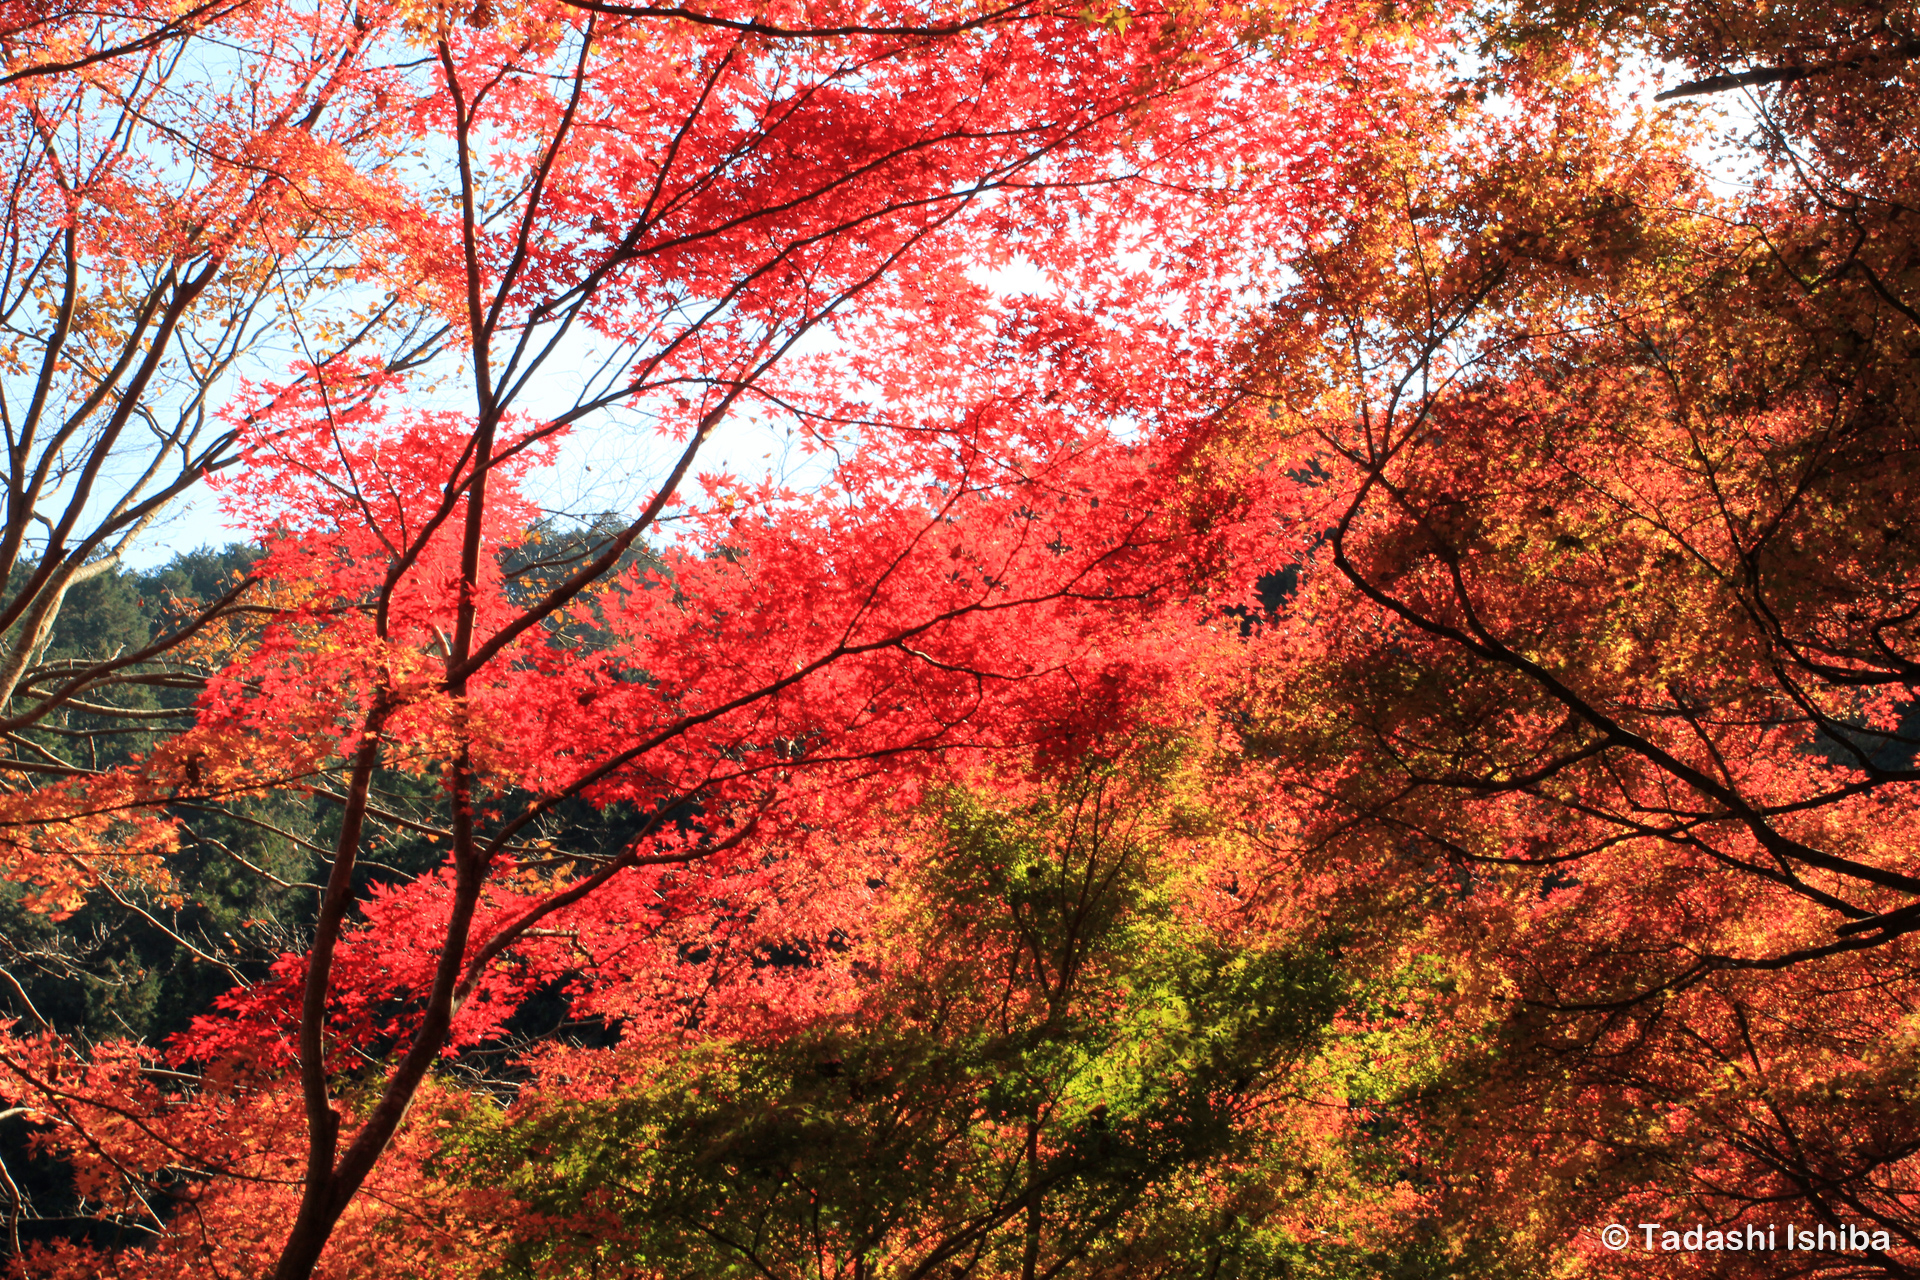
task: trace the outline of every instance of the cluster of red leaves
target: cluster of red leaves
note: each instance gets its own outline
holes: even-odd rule
[[[410,1159],[402,1120],[440,1057],[494,1038],[529,992],[562,983],[584,1012],[646,1027],[769,1007],[752,978],[775,848],[839,858],[933,777],[1008,751],[1066,760],[1161,704],[1217,636],[1194,621],[1241,590],[1228,573],[1290,506],[1254,492],[1230,432],[1241,413],[1224,359],[1244,283],[1369,188],[1348,153],[1395,112],[1438,34],[1435,14],[1405,27],[1364,5],[1098,9],[725,5],[684,13],[540,2],[451,11],[427,4],[360,5],[344,16],[292,3],[152,16],[157,44],[113,49],[72,85],[44,67],[9,92],[66,92],[80,133],[158,50],[217,41],[232,83],[172,86],[154,116],[176,140],[92,192],[85,234],[100,256],[173,255],[217,274],[330,236],[372,307],[322,324],[332,354],[250,387],[224,413],[243,460],[221,483],[228,510],[259,533],[258,629],[208,685],[194,726],[133,767],[7,801],[34,850],[8,866],[71,898],[92,873],[40,847],[93,809],[137,815],[166,840],[165,805],[336,785],[345,813],[309,955],[284,957],[268,981],[235,993],[174,1046],[172,1066],[212,1071],[198,1093],[126,1103],[128,1114],[207,1115],[224,1061],[300,1074],[250,1077],[267,1139],[249,1155],[185,1161],[157,1150],[123,1157],[127,1185],[179,1164],[193,1189],[138,1264],[162,1272],[205,1247],[241,1271],[262,1268],[260,1224],[298,1218],[277,1274],[308,1275],[337,1228],[328,1267],[353,1269],[355,1196],[386,1195]],[[601,558],[532,594],[503,570],[538,514],[523,486],[568,435],[612,409],[644,411],[686,449]],[[452,849],[444,871],[354,899],[375,766],[415,771],[444,783]],[[803,447],[837,456],[829,484],[807,494],[698,469],[700,444],[730,416],[752,407],[790,419]],[[655,818],[613,861],[540,874],[536,825],[574,800]],[[457,336],[472,408],[447,411],[426,390],[436,324]],[[612,353],[569,410],[548,400],[575,333]],[[1023,260],[1048,274],[1057,299],[996,299],[985,274]],[[85,1165],[99,1111],[58,1116],[49,1142]],[[780,363],[816,329],[836,329],[855,353]],[[681,952],[694,942],[728,959],[689,973]],[[46,52],[78,17],[42,29]]]

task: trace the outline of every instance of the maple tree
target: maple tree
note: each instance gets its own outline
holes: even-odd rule
[[[1917,1246],[1911,1129],[1914,892],[1914,688],[1912,87],[1900,19],[1882,7],[1567,6],[1521,12],[1488,35],[1493,84],[1465,82],[1391,162],[1399,192],[1308,254],[1249,347],[1273,413],[1259,444],[1294,460],[1302,523],[1276,553],[1297,566],[1297,594],[1250,642],[1250,674],[1235,700],[1249,743],[1310,817],[1279,867],[1340,868],[1356,882],[1329,907],[1464,958],[1448,1074],[1400,1099],[1399,1115],[1461,1249],[1498,1244],[1533,1267],[1692,1274],[1697,1255],[1604,1249],[1594,1233],[1606,1222],[1855,1224],[1882,1233],[1870,1251],[1793,1259],[1810,1273],[1911,1275]],[[1623,103],[1607,50],[1651,52],[1681,64],[1673,101],[1750,88],[1757,126],[1732,187],[1702,154],[1712,121]],[[1779,1275],[1780,1255],[1714,1256],[1716,1275]]]
[[[288,790],[338,805],[317,853],[324,880],[305,942],[175,1040],[164,1068],[131,1045],[76,1049],[25,1027],[7,1037],[0,1067],[91,1205],[149,1240],[117,1265],[174,1275],[189,1257],[288,1278],[359,1265],[379,1204],[415,1200],[422,1136],[403,1127],[446,1055],[493,1044],[527,1001],[561,983],[582,1006],[603,981],[626,998],[599,1011],[630,1034],[688,1022],[696,971],[656,940],[753,890],[776,848],[806,858],[915,792],[918,775],[996,750],[1073,756],[1178,671],[1193,609],[1241,536],[1240,463],[1214,446],[1223,417],[1213,382],[1245,265],[1308,234],[1351,193],[1347,146],[1393,112],[1428,29],[1366,8],[717,7],[479,4],[154,10],[74,66],[95,14],[23,24],[18,97],[68,95],[73,135],[136,171],[113,177],[86,267],[154,280],[116,340],[141,371],[157,367],[190,307],[219,289],[272,291],[295,361],[284,373],[222,356],[184,383],[180,478],[154,500],[209,472],[264,550],[232,587],[149,648],[74,667],[47,709],[150,659],[189,664],[192,723],[115,767],[24,769],[6,801],[8,873],[44,908],[67,911],[102,893],[135,909],[179,892],[167,869],[196,809],[259,825],[255,801]],[[674,443],[624,519],[543,557],[529,479],[580,429],[628,417]],[[781,423],[829,479],[805,491],[701,466],[712,437],[751,412]],[[451,846],[426,875],[369,884],[364,869],[400,834]],[[1024,259],[1050,274],[1057,296],[997,298],[984,274]],[[598,855],[568,838],[584,807],[619,817],[615,847]],[[434,821],[386,804],[382,783],[408,777],[436,790]],[[117,423],[154,419],[150,376],[107,391]],[[48,1275],[93,1270],[90,1251],[70,1244],[33,1254]],[[55,583],[67,544],[58,520],[31,574]],[[46,220],[70,247],[95,228],[58,201]],[[287,281],[335,289],[330,313]],[[123,117],[161,139],[129,150]],[[147,509],[128,506],[101,527],[132,528]],[[40,349],[62,342],[62,302]],[[847,344],[804,354],[816,332]]]
[[[207,473],[236,462],[235,435],[212,415],[227,379],[252,353],[304,338],[321,362],[390,327],[391,316],[358,314],[336,286],[352,265],[351,225],[305,198],[288,166],[305,152],[371,165],[389,154],[363,105],[342,104],[336,56],[359,38],[345,19],[232,46],[218,71],[185,54],[194,27],[221,14],[259,33],[233,6],[126,11],[11,5],[0,22],[0,92],[6,95],[7,196],[0,310],[7,320],[0,369],[0,422],[7,448],[0,540],[0,682],[13,772],[54,780],[68,773],[72,757],[22,733],[75,713],[119,719],[115,733],[144,717],[180,722],[177,708],[121,708],[127,694],[192,686],[209,665],[180,648],[223,609],[224,588],[128,652],[47,662],[46,650],[67,594],[99,575],[116,571],[131,544]],[[302,321],[337,327],[337,338],[301,329]]]
[[[507,1189],[526,1202],[506,1268],[510,1274],[589,1274],[595,1260],[667,1273],[692,1266],[703,1274],[1098,1274],[1131,1267],[1200,1267],[1277,1246],[1275,1224],[1247,1209],[1282,1160],[1260,1143],[1343,999],[1331,952],[1288,948],[1277,935],[1248,948],[1222,929],[1222,847],[1209,847],[1210,816],[1157,791],[1180,779],[1164,749],[1062,778],[1058,797],[1000,780],[991,810],[969,795],[936,796],[924,817],[877,848],[814,870],[816,899],[839,877],[868,887],[861,937],[800,935],[789,912],[769,936],[808,945],[807,963],[769,967],[759,979],[803,1011],[770,1025],[739,1004],[702,1023],[707,1035],[691,1044],[626,1041],[615,1052],[558,1052],[540,1060],[537,1099],[451,1145],[465,1181]],[[802,885],[787,882],[774,901],[796,897]]]
[[[1860,1224],[1881,1234],[1863,1253],[1798,1259],[1814,1273],[1911,1275],[1920,1247],[1912,1184],[1915,709],[1913,35],[1887,6],[1548,5],[1405,13],[1365,7],[663,6],[482,3],[7,11],[0,32],[20,122],[16,331],[6,373],[14,458],[5,539],[12,728],[5,870],[35,910],[133,912],[233,985],[164,1047],[74,1042],[36,1011],[0,1039],[0,1080],[94,1217],[139,1240],[114,1258],[125,1274],[424,1274],[787,1273],[1483,1275],[1697,1271],[1693,1255],[1608,1250],[1601,1222]],[[68,645],[63,600],[122,582],[111,553],[207,475],[259,547],[163,606],[133,649]],[[539,487],[585,432],[666,448],[621,515],[556,523]],[[213,944],[173,924],[215,854],[281,893],[260,942]],[[1729,185],[1709,114],[1625,101],[1622,64],[1666,59],[1670,103],[1750,92],[1755,132]],[[732,467],[748,419],[815,469],[807,485]],[[99,1252],[73,1239],[25,1253],[30,1274],[93,1275]],[[89,485],[131,456],[140,479],[104,507]],[[1776,1275],[1777,1256],[1721,1253],[1720,1274]],[[311,867],[317,909],[283,933]],[[996,289],[1019,266],[1049,291]]]

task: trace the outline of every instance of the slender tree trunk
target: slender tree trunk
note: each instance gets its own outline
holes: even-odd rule
[[[19,683],[49,640],[67,593],[72,587],[119,567],[118,557],[109,555],[91,563],[62,567],[41,589],[0,669],[0,707],[11,701]]]
[[[1038,1171],[1037,1167],[1039,1123],[1037,1119],[1030,1123],[1027,1136],[1026,1153],[1029,1187],[1035,1189],[1025,1212],[1025,1236],[1022,1259],[1021,1280],[1035,1280],[1038,1269],[1042,1225],[1041,1199],[1038,1193]]]
[[[373,774],[378,758],[378,736],[385,719],[384,704],[376,704],[367,717],[345,800],[340,830],[308,960],[299,1035],[300,1071],[308,1128],[308,1148],[302,1202],[274,1276],[308,1276],[341,1209],[336,1203],[334,1168],[341,1117],[333,1107],[329,1091],[325,1046],[326,1007],[333,956],[351,901],[353,872]]]

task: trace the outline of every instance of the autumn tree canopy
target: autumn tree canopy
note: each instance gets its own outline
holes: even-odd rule
[[[1700,1267],[1699,1258],[1612,1256],[1592,1235],[1605,1222],[1852,1223],[1884,1234],[1862,1255],[1793,1260],[1819,1274],[1909,1275],[1913,1260],[1911,1050],[1916,716],[1913,503],[1913,90],[1900,19],[1885,9],[1567,8],[1495,23],[1509,99],[1461,144],[1459,100],[1395,172],[1402,197],[1357,216],[1308,256],[1252,342],[1279,436],[1313,440],[1318,523],[1289,609],[1258,641],[1247,738],[1315,818],[1291,855],[1384,877],[1345,909],[1376,913],[1384,891],[1421,913],[1428,944],[1463,958],[1486,1044],[1459,1053],[1446,1081],[1405,1101],[1407,1124],[1426,1126],[1436,1196],[1481,1237],[1500,1231],[1536,1265]],[[1730,157],[1711,114],[1624,108],[1609,50],[1671,58],[1669,101],[1743,89],[1750,136]],[[1716,1274],[1781,1275],[1781,1257],[1715,1258]],[[1591,42],[1569,60],[1566,31]]]
[[[1870,1242],[1849,1254],[1793,1254],[1795,1273],[1906,1276],[1920,1263],[1913,1185],[1915,686],[1913,32],[1886,7],[1542,6],[517,3],[417,7],[239,0],[214,6],[0,7],[0,91],[6,98],[4,661],[4,991],[0,1089],[12,1262],[24,1275],[449,1276],[1039,1276],[1781,1274],[1780,1257],[1614,1248],[1604,1223],[1851,1225]],[[125,559],[172,501],[202,485],[248,542],[144,573]],[[555,478],[614,441],[658,462],[602,512],[554,510]],[[805,473],[734,464],[783,450]]]
[[[1349,145],[1390,115],[1430,31],[1365,10],[680,9],[560,4],[460,10],[243,4],[199,11],[21,13],[7,46],[31,281],[17,288],[36,318],[17,363],[36,416],[91,445],[67,489],[16,485],[18,662],[30,666],[62,591],[172,489],[205,476],[263,549],[230,586],[139,650],[34,672],[32,709],[78,737],[61,748],[18,739],[8,869],[36,908],[66,913],[103,893],[156,921],[189,889],[169,873],[194,811],[243,820],[284,789],[332,799],[302,941],[261,980],[237,986],[153,1063],[141,1045],[73,1046],[24,1026],[4,1050],[11,1090],[28,1091],[89,1204],[150,1239],[126,1261],[164,1275],[203,1255],[247,1273],[309,1276],[350,1212],[416,1175],[382,1165],[436,1062],[492,1040],[531,992],[558,981],[626,1030],[689,1025],[688,986],[724,976],[672,943],[790,861],[826,857],[939,767],[1011,750],[1058,758],[1085,749],[1175,672],[1180,645],[1151,639],[1233,561],[1239,462],[1217,452],[1216,379],[1173,372],[1231,337],[1231,288],[1253,263],[1312,234],[1343,194]],[[618,523],[550,558],[527,550],[541,516],[524,486],[568,438],[637,417],[677,445]],[[193,690],[190,722],[110,767],[71,752],[113,730],[69,719],[128,673]],[[711,469],[702,448],[747,414],[773,420],[829,472],[805,492]],[[132,423],[169,486],[132,489],[83,545],[69,527]],[[444,839],[446,860],[410,881],[370,883],[358,870],[400,831]],[[384,802],[384,777],[432,778],[438,811],[427,825]],[[567,838],[580,808],[627,816],[616,847],[596,854]],[[1047,273],[1047,295],[1000,300],[990,273],[1020,259]],[[88,1267],[70,1248],[45,1265]]]

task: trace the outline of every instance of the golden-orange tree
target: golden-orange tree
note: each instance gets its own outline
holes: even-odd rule
[[[1218,435],[1233,402],[1209,377],[1246,275],[1364,193],[1349,155],[1396,112],[1438,17],[1398,18],[1366,5],[739,4],[481,3],[469,5],[267,3],[21,22],[30,50],[8,92],[76,95],[68,133],[110,157],[132,157],[118,103],[175,67],[202,78],[126,115],[163,139],[127,161],[152,187],[100,197],[113,218],[96,260],[158,285],[140,323],[242,275],[232,246],[255,235],[284,312],[288,368],[225,365],[238,384],[185,386],[186,422],[218,424],[219,455],[188,454],[185,475],[221,469],[222,501],[265,547],[249,578],[197,616],[194,721],[128,766],[98,771],[52,757],[7,773],[8,872],[56,909],[94,893],[164,900],[181,813],[290,789],[335,800],[307,944],[172,1045],[164,1068],[133,1046],[77,1047],[21,1027],[0,1049],[8,1105],[26,1108],[91,1205],[145,1242],[115,1265],[159,1277],[196,1265],[287,1279],[354,1265],[369,1204],[417,1193],[430,1140],[402,1126],[447,1054],[492,1043],[530,993],[618,978],[631,1027],[698,1025],[704,968],[669,940],[692,919],[724,927],[732,900],[785,859],[831,855],[932,769],[1011,747],[1061,756],[1097,739],[1179,667],[1192,613],[1231,555],[1249,499]],[[528,479],[578,436],[627,421],[668,442],[665,460],[594,540],[548,558],[528,541],[542,514]],[[778,423],[822,471],[804,491],[712,466],[709,443],[753,415]],[[444,841],[446,860],[423,876],[370,888],[362,869],[397,832]],[[382,804],[377,777],[411,773],[438,787],[445,820],[425,823]],[[309,313],[286,273],[317,234],[339,252],[292,274],[338,290],[335,313]],[[594,811],[622,816],[625,837],[602,854],[575,843],[569,824]],[[33,1255],[47,1274],[91,1273],[99,1259],[78,1244]],[[1041,295],[1000,297],[993,273],[1023,262],[1049,281]],[[55,175],[55,241],[92,229],[58,203]],[[153,414],[128,383],[115,412],[144,424]],[[160,198],[188,174],[210,186],[204,200]],[[136,365],[164,345],[134,333],[122,340]]]
[[[6,452],[0,491],[0,724],[15,779],[56,780],[88,752],[50,749],[73,715],[96,716],[108,736],[137,730],[144,718],[123,704],[147,701],[144,721],[179,728],[183,719],[153,706],[153,690],[192,688],[209,668],[205,655],[181,651],[230,601],[195,602],[152,639],[97,660],[47,660],[47,648],[70,590],[118,568],[128,549],[204,476],[237,462],[237,435],[215,412],[248,362],[264,356],[278,365],[296,343],[319,365],[372,344],[402,352],[424,312],[353,286],[363,264],[355,237],[364,222],[336,201],[315,199],[317,173],[377,169],[403,143],[355,84],[368,33],[346,13],[291,17],[236,5],[105,7],[9,5],[0,17],[0,95],[4,95],[6,196],[0,207],[0,429]],[[193,33],[214,20],[225,24],[217,58]],[[26,842],[11,843],[10,867],[37,864]],[[52,878],[47,905],[72,906]]]
[[[1310,252],[1254,342],[1274,432],[1318,512],[1295,551],[1299,590],[1262,636],[1241,709],[1255,753],[1269,757],[1309,820],[1288,855],[1366,874],[1346,895],[1356,914],[1397,907],[1470,963],[1453,1089],[1406,1099],[1408,1125],[1422,1130],[1436,1193],[1456,1199],[1462,1236],[1504,1231],[1543,1265],[1697,1268],[1681,1251],[1609,1253],[1594,1236],[1606,1222],[1854,1224],[1869,1243],[1847,1256],[1798,1255],[1792,1264],[1840,1274],[1911,1275],[1920,1238],[1910,1105],[1916,1068],[1913,932],[1920,927],[1915,692],[1920,670],[1920,546],[1914,531],[1920,284],[1912,32],[1885,6],[1778,6],[1737,12],[1685,3],[1527,14],[1487,30],[1488,81],[1464,84],[1393,162],[1399,193]],[[1730,161],[1708,118],[1625,100],[1611,49],[1674,59],[1672,102],[1744,91],[1752,138]],[[1780,1274],[1781,1257],[1727,1253],[1716,1274]]]

